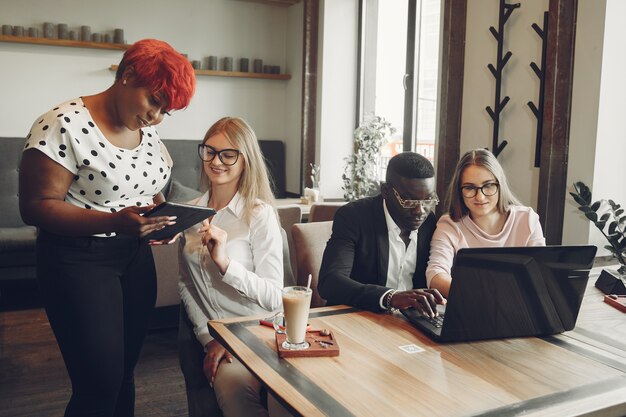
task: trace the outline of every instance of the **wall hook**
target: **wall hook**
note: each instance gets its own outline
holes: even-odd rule
[[[499,155],[508,143],[506,140],[499,141],[499,129],[501,112],[510,100],[508,96],[501,97],[502,92],[501,89],[503,70],[513,54],[509,51],[503,54],[504,40],[504,27],[514,10],[520,7],[520,3],[508,4],[504,0],[500,0],[498,29],[497,30],[492,26],[488,29],[497,41],[497,57],[496,66],[490,64],[486,65],[494,77],[496,84],[494,104],[493,109],[490,105],[485,108],[493,122],[493,132],[492,151],[496,157]]]
[[[541,69],[535,63],[531,61],[530,66],[539,79],[540,81],[538,105],[537,107],[531,100],[527,104],[537,120],[536,132],[535,155],[535,159],[534,166],[539,168],[541,159],[541,149],[543,122],[544,106],[545,75],[548,27],[549,13],[544,11],[543,28],[540,28],[535,22],[531,26],[542,40]]]

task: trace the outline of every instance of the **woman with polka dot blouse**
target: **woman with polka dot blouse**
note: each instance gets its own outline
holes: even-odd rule
[[[132,416],[134,412],[134,372],[156,297],[156,275],[150,247],[143,237],[173,221],[167,217],[145,217],[141,215],[164,199],[160,191],[169,179],[172,162],[154,127],[171,111],[187,107],[195,90],[194,72],[187,59],[163,41],[148,39],[133,44],[124,54],[112,86],[98,94],[76,98],[59,105],[36,119],[27,137],[20,168],[20,209],[24,221],[39,228],[37,243],[37,274],[47,314],[61,351],[72,383],[72,394],[64,416]]]
[[[203,162],[202,184],[208,191],[191,203],[218,210],[211,220],[185,231],[180,240],[180,273],[179,290],[183,306],[179,329],[181,369],[185,378],[190,417],[220,415],[220,410],[224,417],[244,416],[249,417],[267,417],[268,411],[262,406],[260,398],[261,383],[216,340],[210,336],[207,326],[207,320],[261,314],[268,315],[282,306],[283,269],[282,238],[267,171],[255,133],[243,119],[226,117],[219,120],[210,128],[199,148],[199,155]]]

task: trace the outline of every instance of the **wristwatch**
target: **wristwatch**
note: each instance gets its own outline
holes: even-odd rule
[[[397,308],[392,307],[392,306],[391,302],[394,295],[397,291],[398,290],[390,290],[385,296],[383,301],[383,305],[388,312],[394,312],[398,310]]]

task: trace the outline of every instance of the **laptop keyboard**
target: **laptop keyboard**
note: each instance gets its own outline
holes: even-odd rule
[[[424,321],[425,320],[435,327],[437,328],[441,328],[443,325],[444,317],[445,316],[440,314],[434,318],[431,318],[423,317]]]

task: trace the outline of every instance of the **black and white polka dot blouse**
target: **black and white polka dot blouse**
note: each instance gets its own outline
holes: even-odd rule
[[[153,204],[153,198],[167,183],[172,167],[171,158],[153,126],[141,129],[142,141],[135,149],[118,148],[110,143],[95,124],[85,104],[78,98],[59,105],[36,120],[28,134],[24,150],[36,148],[74,174],[74,179],[68,191],[65,201],[81,208],[113,213],[131,205],[144,206]]]

